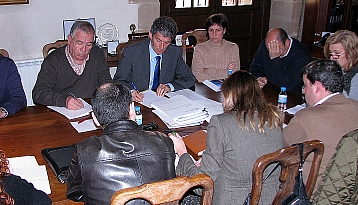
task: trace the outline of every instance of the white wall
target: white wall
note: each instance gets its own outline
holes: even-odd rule
[[[29,0],[30,4],[0,5],[0,47],[5,49],[9,52],[11,59],[18,60],[40,58],[42,57],[42,48],[46,43],[53,42],[59,39],[63,39],[63,34],[62,21],[66,19],[87,18],[95,17],[97,29],[106,22],[115,25],[118,29],[120,43],[128,40],[127,34],[131,32],[128,25],[134,23],[138,26],[138,4],[129,4],[127,0],[37,0]]]

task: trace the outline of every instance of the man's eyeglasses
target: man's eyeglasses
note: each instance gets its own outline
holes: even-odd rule
[[[329,52],[328,54],[330,57],[331,58],[332,57],[334,59],[338,59],[344,54],[346,53],[344,52],[343,52],[339,54]]]

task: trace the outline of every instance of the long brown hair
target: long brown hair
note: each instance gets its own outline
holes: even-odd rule
[[[0,151],[0,205],[12,205],[14,204],[14,200],[5,192],[3,184],[4,178],[6,176],[10,173],[8,165],[9,164],[7,158],[6,159],[5,154],[1,149]]]
[[[221,90],[225,99],[223,104],[225,113],[237,111],[236,115],[239,123],[239,126],[243,128],[248,129],[246,119],[249,118],[249,122],[252,128],[256,131],[256,127],[260,133],[265,133],[264,130],[265,123],[270,128],[282,129],[283,121],[283,116],[281,112],[277,108],[277,107],[267,103],[263,93],[255,77],[246,71],[239,70],[232,74],[229,78],[225,79],[222,85]],[[257,116],[259,120],[257,126],[254,121],[254,116]],[[241,118],[243,118],[244,124],[241,123]]]

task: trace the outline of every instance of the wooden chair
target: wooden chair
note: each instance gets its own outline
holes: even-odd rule
[[[49,43],[44,46],[43,49],[43,57],[46,58],[50,52],[51,51],[53,50],[61,47],[67,45],[68,41],[66,40],[57,40],[57,41],[53,43]]]
[[[186,52],[187,54],[186,40],[189,36],[193,36],[196,40],[196,45],[200,43],[207,41],[207,33],[205,29],[196,29],[193,31],[187,32],[182,35],[182,47],[181,45],[182,52],[182,56],[184,61],[186,62]]]
[[[130,39],[126,42],[123,43],[119,43],[116,49],[117,57],[117,61],[119,62],[122,56],[122,52],[125,47],[132,44],[140,42],[144,40],[146,40],[146,38],[137,38],[135,39]]]
[[[111,205],[123,205],[127,202],[132,199],[144,199],[153,204],[177,205],[182,198],[185,193],[193,187],[203,187],[203,192],[201,204],[204,205],[211,205],[212,198],[213,194],[213,181],[208,175],[204,174],[199,174],[190,177],[184,176],[162,181],[151,183],[145,184],[141,186],[123,189],[117,192],[112,196]]]
[[[277,150],[276,152],[264,155],[257,159],[254,165],[252,173],[253,178],[251,194],[251,199],[250,204],[258,204],[261,195],[263,175],[266,167],[271,164],[277,162],[281,162],[281,173],[279,178],[281,182],[280,188],[275,197],[272,203],[274,205],[281,204],[285,197],[286,197],[292,193],[295,182],[295,178],[298,173],[300,159],[298,146],[292,146]],[[311,197],[316,182],[319,169],[323,155],[324,150],[324,146],[322,142],[318,140],[313,140],[304,142],[303,155],[305,160],[309,154],[313,152],[314,155],[308,178],[306,184],[306,190],[308,197]],[[304,165],[304,169],[308,169],[305,163]]]
[[[1,55],[5,57],[9,57],[9,53],[4,49],[0,49],[0,55]]]

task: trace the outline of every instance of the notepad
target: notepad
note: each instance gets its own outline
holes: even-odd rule
[[[65,107],[51,106],[46,106],[49,108],[63,115],[69,119],[72,119],[84,116],[89,114],[92,110],[92,106],[82,99],[79,98],[82,102],[84,106],[84,107],[78,110],[70,110]]]

